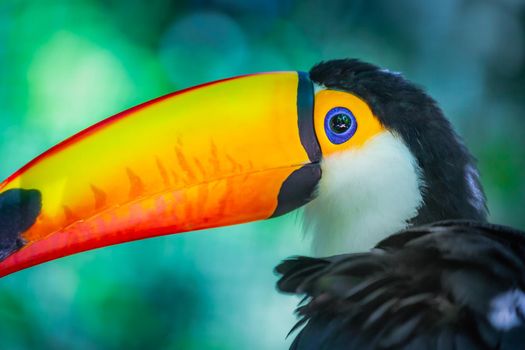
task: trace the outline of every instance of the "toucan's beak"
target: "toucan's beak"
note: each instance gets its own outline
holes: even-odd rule
[[[313,87],[306,73],[278,72],[237,77],[207,84],[165,96],[123,112],[85,130],[44,153],[0,184],[0,260],[0,276],[49,260],[82,251],[123,242],[161,235],[254,221],[281,215],[308,202],[320,177],[320,153],[313,127]]]

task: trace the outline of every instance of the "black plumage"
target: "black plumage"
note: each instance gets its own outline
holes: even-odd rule
[[[296,257],[283,262],[275,270],[282,275],[277,287],[284,292],[305,295],[306,299],[297,311],[302,318],[297,327],[306,324],[293,343],[291,349],[458,349],[525,349],[525,299],[508,304],[508,315],[516,316],[517,324],[507,329],[497,329],[490,319],[502,311],[494,305],[498,297],[525,290],[525,233],[507,227],[469,221],[445,221],[402,231],[382,241],[371,252],[322,258]]]
[[[421,88],[408,81],[401,75],[358,60],[344,59],[320,63],[310,70],[311,80],[326,88],[352,93],[365,101],[384,127],[402,139],[417,161],[424,184],[420,189],[424,200],[416,216],[407,221],[408,228],[385,239],[369,252],[321,258],[296,257],[282,262],[275,271],[282,276],[277,286],[280,291],[305,296],[297,311],[301,319],[292,332],[300,330],[291,348],[295,350],[334,349],[462,350],[479,349],[525,349],[525,232],[487,223],[487,207],[475,160],[433,99]]]

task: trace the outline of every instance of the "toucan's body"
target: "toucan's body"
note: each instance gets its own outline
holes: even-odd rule
[[[311,235],[315,254],[322,256],[360,252],[323,259],[300,258],[283,263],[277,270],[283,274],[279,287],[286,292],[306,294],[308,302],[299,310],[306,324],[292,347],[299,349],[443,349],[447,348],[468,349],[519,349],[525,311],[525,257],[522,233],[486,223],[487,209],[475,162],[433,99],[400,75],[357,60],[335,60],[317,65],[309,72],[283,72],[256,74],[214,82],[161,97],[102,121],[45,152],[0,184],[0,276],[65,255],[136,239],[272,218],[304,206],[305,229]],[[415,228],[435,221],[468,219],[470,223],[440,224]]]
[[[470,221],[445,221],[402,231],[380,242],[371,252],[341,255],[325,258],[300,257],[288,260],[277,267],[277,272],[284,275],[277,285],[281,291],[306,295],[309,299],[297,310],[302,319],[296,327],[306,324],[297,336],[291,348],[296,350],[317,349],[349,350],[378,349],[434,350],[501,349],[522,349],[525,343],[525,296],[523,292],[525,284],[525,233],[506,227]]]

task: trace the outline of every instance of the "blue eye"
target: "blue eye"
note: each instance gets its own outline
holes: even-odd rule
[[[351,138],[355,133],[357,129],[357,122],[352,112],[346,108],[342,107],[335,107],[330,110],[326,115],[324,125],[327,136],[332,143],[336,144],[340,144],[345,142]]]

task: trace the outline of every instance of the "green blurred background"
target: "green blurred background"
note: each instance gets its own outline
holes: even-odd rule
[[[172,91],[215,79],[258,71],[283,70],[307,70],[316,62],[332,58],[357,57],[401,72],[427,89],[440,103],[478,159],[493,221],[525,228],[525,146],[524,131],[525,43],[525,8],[523,0],[445,0],[430,2],[415,0],[380,1],[266,0],[205,0],[183,1],[153,0],[46,0],[0,0],[0,178],[6,177],[29,160],[66,137],[103,118],[144,101]],[[281,259],[290,255],[308,252],[308,243],[302,237],[296,213],[267,222],[152,239],[88,252],[26,270],[0,280],[0,349],[284,349],[290,341],[284,338],[295,321],[292,311],[297,299],[276,293],[272,268]]]

